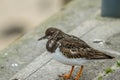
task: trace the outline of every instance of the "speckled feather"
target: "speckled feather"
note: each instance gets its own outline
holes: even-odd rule
[[[46,47],[49,52],[54,53],[57,48],[59,48],[63,55],[68,58],[79,58],[94,59],[111,59],[115,57],[113,57],[108,55],[89,46],[87,43],[75,36],[71,35],[69,35],[60,30],[56,28],[48,28],[45,33],[45,36],[43,37],[47,37],[48,41],[47,42]]]
[[[91,47],[85,42],[77,37],[73,36],[74,35],[69,35],[65,33],[58,29],[54,28],[49,28],[46,32],[47,35],[51,35],[51,37],[48,41],[46,45],[47,50],[52,53],[55,52],[56,49],[59,48],[60,48],[60,50],[65,57],[70,58],[79,58],[94,59],[110,59],[114,58],[106,54]]]
[[[109,56],[104,53],[92,48],[86,44],[86,43],[81,40],[79,41],[74,41],[76,40],[69,38],[71,39],[67,38],[63,38],[65,39],[60,40],[61,46],[60,45],[60,50],[66,57],[71,58],[79,58],[94,59],[108,59],[111,57]]]

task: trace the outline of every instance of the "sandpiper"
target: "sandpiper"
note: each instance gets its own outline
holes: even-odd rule
[[[47,52],[48,50],[51,54],[53,58],[54,59],[64,64],[72,66],[72,67],[69,73],[67,74],[62,75],[63,78],[67,79],[71,78],[72,74],[74,70],[74,66],[81,66],[81,67],[78,73],[75,78],[75,80],[79,80],[80,76],[81,77],[83,70],[83,66],[84,68],[83,63],[84,63],[91,60],[98,60],[107,59],[111,59],[115,58],[102,52],[91,47],[85,42],[77,37],[73,36],[74,35],[69,35],[65,33],[59,29],[51,27],[52,28],[48,28],[45,33],[45,36],[42,37],[37,40],[48,39],[47,44],[46,42],[46,46]]]

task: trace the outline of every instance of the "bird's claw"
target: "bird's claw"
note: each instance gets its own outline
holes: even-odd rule
[[[59,75],[59,77],[63,77],[65,79],[70,79],[70,75],[68,74],[61,74],[63,75]]]

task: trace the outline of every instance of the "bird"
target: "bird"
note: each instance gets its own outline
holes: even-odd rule
[[[68,35],[70,34],[65,33],[61,30],[57,28],[52,27],[48,28],[45,32],[45,35],[42,37],[38,39],[38,41],[42,40],[47,39],[46,46],[47,51],[50,52],[51,56],[57,61],[66,65],[70,65],[71,67],[71,69],[69,73],[68,74],[64,74],[59,77],[63,77],[65,79],[70,79],[74,71],[75,66],[80,66],[80,68],[77,74],[74,79],[75,80],[79,80],[82,75],[84,66],[83,63],[94,60],[111,59],[116,58],[114,57],[109,55],[104,53],[104,52],[98,50],[94,48],[93,48],[86,43],[86,42],[79,38],[73,35]]]

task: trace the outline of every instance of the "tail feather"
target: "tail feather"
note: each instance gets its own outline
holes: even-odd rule
[[[106,59],[111,59],[115,58],[115,57],[108,55],[106,55]]]
[[[114,57],[109,55],[104,53],[105,52],[103,52],[96,50],[95,55],[90,58],[91,59],[112,59],[116,57]]]
[[[99,56],[101,55],[94,57],[89,58],[91,59],[114,59],[115,57],[108,55],[104,54],[104,55]]]

